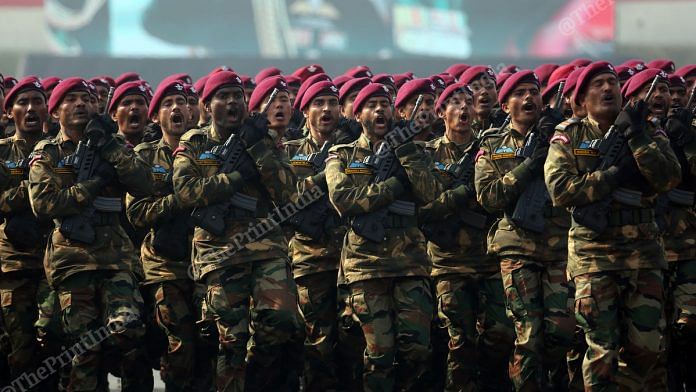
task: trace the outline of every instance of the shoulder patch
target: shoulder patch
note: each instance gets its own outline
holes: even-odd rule
[[[351,149],[354,148],[357,143],[357,140],[347,144],[339,144],[332,146],[329,150],[330,154],[332,152],[337,152],[342,149],[349,148]]]
[[[480,157],[484,155],[485,155],[485,151],[483,149],[479,149],[477,153],[476,154],[474,161],[477,162]]]
[[[300,138],[302,139],[292,139],[284,141],[283,144],[286,146],[300,146],[304,140],[304,138]]]
[[[207,133],[205,129],[193,129],[188,131],[182,136],[180,140],[183,141],[189,141],[196,138],[200,137],[204,138],[207,137]]]
[[[562,144],[569,144],[570,142],[570,140],[567,135],[561,133],[557,133],[553,135],[549,143],[553,143],[557,141],[561,143]]]
[[[158,142],[159,141],[152,141],[148,142],[145,142],[141,143],[134,147],[134,152],[138,152],[142,151],[153,150]]]
[[[565,131],[568,126],[581,123],[582,119],[576,117],[572,117],[572,118],[562,122],[556,126],[555,130]]]
[[[181,152],[186,151],[186,148],[182,145],[180,145],[172,152],[172,156],[175,157],[176,157],[177,154]]]
[[[482,141],[489,138],[501,136],[501,131],[499,128],[489,128],[481,133],[479,136],[479,140]]]

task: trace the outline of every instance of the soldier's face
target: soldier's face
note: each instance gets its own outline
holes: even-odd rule
[[[674,109],[686,107],[688,100],[688,96],[686,88],[681,86],[676,86],[674,87],[670,87],[670,95],[671,99],[670,104],[670,111],[671,113]]]
[[[298,89],[294,88],[289,88],[288,91],[289,96],[291,104],[291,106],[293,106],[295,102],[296,96],[298,92]]]
[[[187,129],[191,129],[196,127],[200,117],[200,109],[198,103],[198,99],[193,96],[187,96],[187,108],[189,113],[189,117],[187,123]]]
[[[91,99],[90,94],[85,91],[77,91],[66,94],[56,110],[51,114],[59,123],[62,129],[83,130],[88,122],[93,111],[93,107],[90,101]]]
[[[444,110],[439,111],[439,115],[444,121],[447,132],[462,133],[466,133],[471,131],[471,124],[474,118],[474,101],[472,96],[464,92],[455,92],[447,101]]]
[[[147,121],[147,113],[148,109],[146,99],[142,95],[136,94],[132,94],[124,97],[120,100],[112,117],[118,126],[119,132],[125,135],[132,135],[142,133]]]
[[[206,109],[210,115],[215,126],[221,129],[234,129],[240,127],[247,114],[244,93],[242,89],[238,87],[224,87],[217,90],[211,99],[206,105]]]
[[[515,88],[507,99],[507,102],[502,105],[503,110],[510,115],[513,122],[525,126],[529,126],[537,121],[541,111],[542,105],[542,99],[539,88],[536,84],[530,83],[522,83]]]
[[[245,102],[249,102],[252,94],[253,94],[254,88],[252,87],[245,88],[247,87],[244,88],[245,96]]]
[[[359,92],[360,91],[353,91],[344,99],[343,104],[341,107],[341,110],[344,117],[348,118],[352,117],[353,106],[353,102],[354,102]]]
[[[694,86],[696,83],[696,75],[694,75],[687,78],[685,78],[686,84],[686,90],[690,92],[694,87]]]
[[[436,118],[435,113],[435,96],[432,94],[424,94],[422,102],[414,120],[416,121],[421,128],[425,129],[430,127]],[[414,96],[403,106],[399,110],[399,114],[402,119],[407,120],[409,119],[415,107],[418,96]]]
[[[311,130],[324,135],[328,135],[335,130],[338,123],[340,114],[339,107],[338,98],[332,95],[323,95],[313,99],[305,110],[304,115]]]
[[[202,99],[199,99],[198,102],[199,113],[200,113],[198,121],[199,124],[206,124],[210,122],[211,116],[210,118],[210,113],[207,111],[206,106]]]
[[[652,115],[659,118],[665,118],[671,105],[671,99],[669,85],[665,82],[658,82],[650,100],[647,103]],[[639,99],[644,99],[647,95],[651,83],[647,83],[638,95]]]
[[[10,112],[8,113],[10,118],[14,119],[17,130],[21,132],[32,133],[41,133],[43,130],[43,126],[48,116],[46,102],[43,94],[38,91],[32,90],[19,94],[16,98]]]
[[[471,82],[469,85],[474,93],[474,107],[476,115],[480,117],[488,117],[498,101],[498,96],[495,82],[487,75],[483,75],[483,76]]]
[[[105,110],[106,102],[108,98],[109,89],[106,87],[98,85],[96,87],[98,102],[98,111],[102,114]]]
[[[390,131],[393,117],[391,102],[387,97],[374,97],[369,99],[363,106],[359,114],[357,115],[356,120],[361,123],[364,132],[370,137],[382,138],[386,133]]]
[[[584,107],[580,105],[575,104],[572,98],[572,93],[570,93],[564,97],[565,104],[564,105],[564,117],[569,118],[574,117],[583,118],[587,117],[587,113]]]
[[[179,94],[166,96],[161,103],[155,121],[161,126],[163,133],[175,136],[181,136],[189,129],[188,125],[188,121],[190,118],[190,114],[186,97]]]
[[[269,128],[278,131],[282,134],[287,129],[291,119],[292,113],[292,108],[290,102],[289,94],[285,91],[280,91],[269,105],[268,111],[266,112],[269,123]],[[268,97],[264,97],[263,103],[260,108],[263,112],[266,106],[265,101],[266,103]]]
[[[588,116],[597,119],[613,120],[621,109],[622,102],[621,97],[619,83],[617,77],[610,73],[603,73],[593,77],[589,82],[585,93],[580,95],[579,103],[586,111]]]

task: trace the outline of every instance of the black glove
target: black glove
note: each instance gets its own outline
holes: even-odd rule
[[[475,195],[475,190],[471,184],[462,184],[452,190],[452,194],[454,197],[456,204],[464,206],[473,195]]]
[[[256,165],[254,160],[250,157],[248,153],[243,153],[239,159],[239,164],[236,171],[238,171],[242,177],[244,181],[251,181],[255,180],[259,177],[259,173]]]
[[[245,119],[240,131],[241,137],[244,141],[247,147],[251,147],[268,135],[268,123],[267,116],[262,113],[256,113]]]
[[[565,120],[565,118],[559,110],[551,108],[550,106],[546,106],[546,108],[542,111],[540,120],[538,121],[537,128],[540,133],[541,141],[547,144],[551,137],[555,131],[556,126]]]
[[[143,131],[143,135],[142,142],[149,142],[159,140],[162,138],[162,131],[160,125],[156,123],[150,123],[145,126]]]
[[[683,108],[678,108],[669,116],[666,125],[666,130],[671,143],[676,146],[684,146],[693,140],[694,135],[694,131],[692,127],[693,115],[690,110]]]
[[[156,227],[152,242],[153,248],[156,253],[177,261],[185,260],[190,256],[188,244],[190,243],[189,238],[189,228],[184,215]]]
[[[335,144],[346,144],[351,142],[355,140],[359,137],[362,132],[362,125],[355,120],[344,117],[341,116],[338,123],[337,128],[334,134],[334,138]]]
[[[98,179],[103,187],[108,184],[117,177],[117,173],[113,166],[107,162],[101,160],[96,168],[95,167],[93,178]]]
[[[536,173],[543,172],[543,167],[548,154],[549,147],[547,146],[541,147],[537,146],[537,147],[529,158],[529,162],[528,167],[532,173]]]
[[[93,115],[85,128],[85,136],[100,149],[108,140],[107,137],[117,132],[116,124],[106,115]]]
[[[42,238],[37,221],[31,211],[27,211],[7,218],[4,230],[6,237],[10,243],[21,249],[31,249],[42,243]]]
[[[400,182],[405,189],[410,189],[411,184],[407,174],[404,168],[399,164],[394,173],[393,176],[395,178]]]
[[[631,105],[627,105],[619,114],[616,119],[615,124],[617,128],[624,136],[628,140],[645,131],[648,111],[648,109],[646,104],[642,99]]]

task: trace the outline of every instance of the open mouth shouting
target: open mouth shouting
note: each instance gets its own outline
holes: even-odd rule
[[[666,114],[667,106],[663,100],[655,100],[650,107],[650,110],[653,115],[658,116],[663,116]]]
[[[531,102],[526,102],[522,105],[522,109],[524,113],[531,116],[536,115],[537,111],[537,106],[535,103]]]
[[[173,112],[170,116],[170,121],[173,128],[180,128],[184,127],[186,123],[185,118],[180,112]]]
[[[24,118],[24,123],[27,128],[35,128],[39,126],[40,126],[40,119],[39,115],[33,112],[28,112]]]

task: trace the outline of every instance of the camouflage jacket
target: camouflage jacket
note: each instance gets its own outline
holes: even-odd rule
[[[413,143],[408,143],[396,151],[410,181],[410,190],[406,190],[396,178],[390,178],[383,182],[374,184],[370,183],[374,172],[362,161],[367,157],[373,155],[373,145],[363,133],[354,143],[333,146],[325,167],[330,199],[340,216],[350,219],[356,216],[386,208],[396,200],[411,201],[421,205],[429,203],[437,197],[441,190],[441,185],[430,169],[425,153]],[[404,220],[403,224],[386,227],[385,240],[380,243],[372,242],[355,233],[351,227],[348,231],[344,243],[342,258],[342,268],[346,283],[379,278],[417,276],[429,276],[430,268],[426,250],[425,238],[417,226],[416,216]]]
[[[57,225],[62,218],[79,213],[93,202],[97,196],[120,198],[124,189],[134,195],[143,196],[151,193],[151,183],[146,164],[137,158],[131,149],[126,148],[124,139],[117,135],[112,136],[121,147],[103,158],[114,166],[118,178],[105,187],[101,187],[98,180],[92,179],[77,183],[74,168],[66,165],[66,158],[75,152],[77,144],[65,137],[62,130],[55,138],[39,142],[35,148],[29,171],[29,195],[33,211],[40,218],[44,217],[56,220]],[[98,270],[132,271],[131,266],[138,263],[132,243],[119,223],[119,214],[96,212],[94,217],[102,217],[101,223],[93,225],[97,236],[93,243],[87,244],[65,238],[56,226],[49,240],[44,261],[44,266],[49,283],[54,286],[59,285],[64,279],[78,272]]]
[[[204,207],[226,201],[237,192],[257,198],[257,209],[254,216],[236,217],[225,217],[225,235],[218,237],[199,227],[195,227],[193,241],[193,259],[194,267],[201,278],[207,273],[230,265],[275,258],[287,258],[287,242],[281,229],[275,225],[269,226],[266,218],[275,206],[282,207],[295,199],[296,195],[294,174],[270,135],[246,150],[255,161],[261,178],[251,183],[244,183],[237,171],[231,174],[218,173],[219,161],[211,152],[212,148],[225,142],[213,125],[200,129],[191,130],[182,136],[179,147],[175,151],[173,178],[174,190],[184,208]]]
[[[570,223],[569,214],[564,210],[552,209],[545,219],[545,228],[543,233],[536,233],[517,227],[509,217],[514,209],[518,198],[531,181],[527,176],[516,177],[513,171],[524,159],[515,155],[516,149],[523,146],[525,137],[509,125],[504,130],[489,130],[482,139],[475,166],[475,184],[478,202],[491,214],[504,215],[499,221],[490,228],[488,235],[488,253],[500,257],[510,256],[528,260],[543,262],[556,262],[566,260],[567,248],[567,234]]]
[[[610,197],[613,190],[607,182],[602,172],[593,170],[597,163],[598,151],[591,149],[591,141],[603,138],[604,134],[593,120],[587,118],[582,120],[572,119],[558,126],[553,138],[545,166],[545,180],[554,205],[566,207],[580,206]],[[568,272],[572,277],[582,274],[603,271],[666,267],[663,246],[656,223],[654,221],[635,225],[611,226],[600,233],[574,222],[569,232]],[[653,131],[632,138],[628,143],[641,174],[654,190],[643,193],[642,204],[644,208],[653,208],[656,198],[656,192],[667,192],[680,181],[680,170],[678,161],[662,131]],[[611,207],[612,211],[628,209],[614,200]],[[636,189],[635,180],[628,180],[624,187]]]
[[[153,194],[146,197],[135,197],[129,193],[126,197],[127,215],[130,222],[137,228],[147,228],[148,231],[141,245],[140,259],[143,266],[145,280],[146,284],[181,279],[189,279],[188,272],[190,265],[190,257],[183,260],[172,260],[156,252],[153,247],[155,228],[159,223],[166,224],[172,224],[171,220],[176,219],[186,222],[189,218],[191,211],[180,208],[172,187],[171,176],[173,158],[172,154],[173,150],[164,140],[164,139],[142,143],[134,149],[135,154],[147,164],[151,172],[153,184]]]
[[[486,232],[468,225],[462,224],[458,227],[457,243],[454,247],[442,248],[432,242],[428,242],[428,251],[432,264],[432,276],[437,276],[456,273],[461,274],[487,272],[492,272],[499,269],[499,265],[496,259],[486,254]],[[478,141],[474,139],[466,145],[458,145],[449,140],[445,135],[428,143],[425,148],[432,160],[433,171],[442,183],[443,192],[431,203],[420,208],[419,213],[421,221],[441,221],[451,214],[456,214],[460,206],[453,195],[453,191],[450,187],[453,180],[451,175],[444,171],[446,165],[455,163],[467,153],[477,154],[478,148]],[[473,212],[487,216],[489,215],[479,204],[473,194],[465,207]],[[474,179],[472,175],[471,182],[472,187]]]
[[[327,271],[334,271],[338,269],[342,245],[347,229],[346,225],[337,225],[319,240],[313,240],[311,237],[295,232],[290,244],[293,273],[294,278]],[[285,143],[285,151],[298,180],[297,186],[298,194],[308,191],[314,185],[309,177],[316,174],[311,164],[307,160],[312,153],[318,152],[321,148],[312,137],[308,136],[302,139],[292,140]],[[340,220],[338,214],[333,209],[330,219],[336,222]]]
[[[3,218],[0,228],[0,263],[3,272],[43,269],[43,257],[49,232],[53,225],[51,221],[43,221],[39,224],[31,209],[28,191],[28,162],[34,146],[27,143],[25,139],[19,139],[16,134],[8,138],[0,139],[0,158],[9,175],[9,182],[0,194],[0,212]],[[41,239],[31,247],[22,246],[11,242],[5,232],[6,225],[11,216],[16,216],[22,214],[24,219],[37,223],[35,227],[38,235]]]

